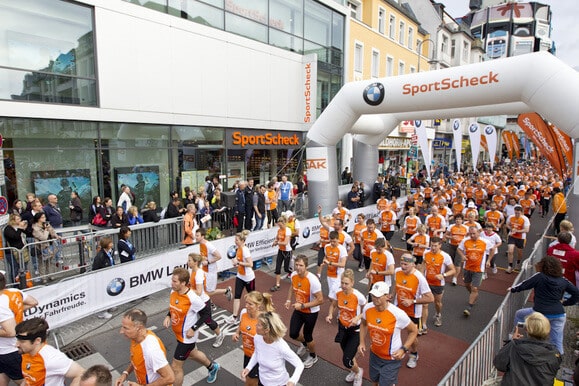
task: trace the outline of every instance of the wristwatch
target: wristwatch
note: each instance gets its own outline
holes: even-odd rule
[[[406,346],[402,346],[401,348],[406,354],[409,350]]]

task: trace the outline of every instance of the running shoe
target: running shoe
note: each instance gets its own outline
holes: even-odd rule
[[[437,328],[438,327],[442,326],[441,314],[436,314],[434,320],[434,324]]]
[[[470,316],[471,312],[470,309],[467,308],[463,310],[464,317],[465,316],[467,317]]]
[[[513,270],[512,266],[509,266],[505,272],[508,274],[510,274],[514,271]]]
[[[317,355],[315,356],[311,356],[311,355],[302,363],[304,364],[304,368],[311,368],[316,362],[317,364],[318,359]]]
[[[217,336],[216,335],[215,341],[212,345],[212,347],[217,348],[219,348],[223,343],[225,336],[225,335],[222,330]]]
[[[305,355],[308,351],[307,347],[301,344],[300,345],[298,349],[297,348],[296,354],[301,357],[301,356]]]
[[[417,367],[417,362],[419,358],[418,354],[410,354],[409,357],[409,359],[407,363],[407,367],[412,369]]]
[[[496,266],[492,268],[492,272],[493,274],[497,274],[498,270]]]
[[[213,369],[208,371],[210,372],[209,373],[206,381],[210,384],[215,382],[217,378],[217,374],[220,369],[220,365],[216,362],[213,362]]]
[[[225,321],[226,323],[234,325],[239,324],[239,319],[233,315],[230,316],[225,319]]]
[[[353,383],[353,386],[362,386],[363,380],[363,368],[359,367],[359,371],[358,372],[355,376]]]
[[[215,303],[211,302],[211,310],[213,311],[217,311],[217,307]]]
[[[225,293],[226,299],[229,301],[231,301],[233,296],[232,295],[232,290],[231,286],[228,286]]]
[[[453,277],[452,281],[452,285],[455,286],[457,285],[457,278],[455,277]]]
[[[349,383],[354,382],[355,378],[357,374],[355,372],[351,371],[350,371],[348,375],[346,376],[345,381]]]
[[[112,318],[112,314],[106,311],[97,314],[97,318],[102,319],[110,319]]]
[[[358,270],[358,272],[363,272],[364,271],[364,267],[359,267]]]

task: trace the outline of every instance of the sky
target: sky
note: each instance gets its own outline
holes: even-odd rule
[[[577,1],[567,0],[539,0],[540,3],[550,5],[552,14],[552,32],[551,37],[556,46],[556,56],[564,62],[579,71],[579,40],[576,34],[576,21],[579,14]],[[446,6],[446,11],[452,16],[456,18],[460,17],[469,12],[469,0],[437,0]]]

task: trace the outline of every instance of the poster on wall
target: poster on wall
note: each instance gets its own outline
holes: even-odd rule
[[[211,175],[210,171],[206,170],[201,170],[199,171],[195,170],[193,171],[183,171],[181,174],[181,182],[182,190],[181,194],[182,198],[185,198],[185,188],[187,187],[194,191],[199,192],[200,188],[205,188],[205,178]]]
[[[153,201],[159,206],[163,205],[160,201],[160,189],[159,166],[135,166],[133,167],[120,167],[114,168],[115,176],[115,186],[118,199],[120,195],[120,186],[123,184],[128,186],[134,194],[134,200],[133,204],[141,210],[145,207],[148,202]]]
[[[34,193],[43,203],[47,203],[47,198],[49,194],[55,194],[58,200],[58,204],[63,218],[64,226],[70,225],[70,211],[69,207],[71,199],[71,194],[74,190],[78,193],[83,209],[83,218],[85,221],[88,217],[87,208],[92,204],[92,197],[90,169],[70,169],[68,170],[46,171],[37,171],[31,173],[31,179],[33,183]]]

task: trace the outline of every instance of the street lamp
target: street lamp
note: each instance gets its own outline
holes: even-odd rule
[[[420,70],[421,52],[422,46],[425,42],[429,41],[430,42],[435,46],[436,46],[436,44],[432,39],[428,38],[418,42],[417,47],[417,58],[418,62],[417,65],[417,71],[419,74]],[[431,60],[429,58],[428,63],[435,62],[435,60]]]

